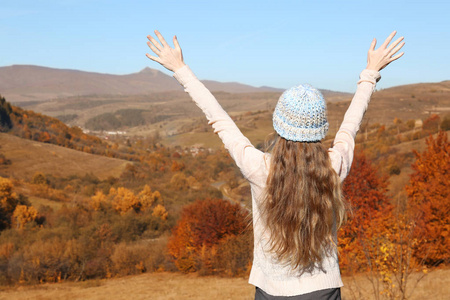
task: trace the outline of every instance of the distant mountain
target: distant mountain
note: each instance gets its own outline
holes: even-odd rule
[[[181,86],[171,77],[159,71],[147,67],[139,72],[125,75],[118,75],[106,74],[65,69],[59,69],[30,65],[11,65],[13,66],[0,67],[0,94],[6,97],[8,101],[14,103],[18,102],[39,101],[75,96],[98,95],[143,95],[157,92],[176,91],[182,91]],[[232,93],[272,92],[281,90],[268,87],[262,87],[260,88],[233,82],[227,83],[206,80],[204,83],[211,91],[220,91]]]
[[[139,72],[125,75],[116,75],[24,65],[14,65],[7,67],[0,67],[0,94],[15,105],[57,118],[69,124],[91,129],[88,125],[94,123],[109,130],[118,129],[130,131],[132,127],[136,127],[136,134],[145,134],[157,129],[168,133],[178,131],[180,126],[191,127],[192,118],[203,117],[201,112],[184,92],[181,86],[171,77],[157,70],[145,68]],[[365,122],[387,124],[391,124],[395,118],[404,120],[415,119],[425,119],[431,114],[435,113],[444,116],[450,113],[450,81],[432,83],[419,83],[378,90],[372,97],[370,108],[366,115]],[[255,87],[235,82],[226,83],[208,80],[204,80],[205,85],[212,91],[226,111],[232,114],[241,114],[246,112],[265,111],[269,112],[274,109],[282,90],[269,87]],[[321,90],[327,100],[329,108],[329,121],[333,128],[337,128],[353,94],[326,90]],[[143,119],[139,126],[132,125]],[[105,122],[116,126],[106,126]]]
[[[283,89],[272,88],[267,86],[259,87],[258,88],[243,84],[236,82],[221,82],[209,80],[202,80],[203,84],[211,91],[221,91],[231,93],[242,93],[265,92],[278,92],[282,93]]]

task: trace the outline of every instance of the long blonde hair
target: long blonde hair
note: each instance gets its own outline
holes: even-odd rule
[[[276,256],[279,261],[290,266],[301,273],[306,272],[310,273],[316,268],[323,270],[322,264],[324,256],[334,251],[336,244],[333,238],[334,234],[344,221],[346,217],[346,205],[342,196],[340,179],[332,167],[327,150],[320,142],[295,142],[279,137],[274,145],[271,158],[271,164],[266,189],[265,197],[261,207],[261,215],[270,233],[270,249]]]

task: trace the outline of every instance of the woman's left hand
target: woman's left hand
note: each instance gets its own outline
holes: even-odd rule
[[[150,40],[147,43],[150,48],[157,56],[153,56],[147,53],[146,56],[150,59],[159,63],[166,68],[171,71],[175,72],[179,69],[185,66],[183,59],[182,51],[175,35],[173,39],[174,47],[175,48],[171,48],[167,43],[162,35],[155,29],[155,33],[159,40],[159,42],[150,35],[146,37]]]

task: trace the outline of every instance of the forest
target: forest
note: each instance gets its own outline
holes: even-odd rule
[[[13,177],[14,161],[0,149],[0,285],[11,285],[84,280],[95,278],[108,278],[148,272],[166,271],[188,273],[195,272],[202,275],[245,276],[249,273],[252,259],[251,197],[248,185],[225,149],[185,148],[178,146],[165,146],[157,135],[142,138],[117,137],[108,141],[86,134],[79,127],[69,127],[57,119],[13,106],[0,96],[0,133],[72,149],[103,157],[113,157],[128,162],[119,176],[100,178],[88,172],[83,176],[71,174],[68,169],[66,176],[58,176],[45,171],[37,172],[28,178]],[[344,183],[344,194],[351,207],[347,223],[339,230],[338,241],[342,274],[369,274],[380,294],[392,299],[409,294],[407,286],[412,274],[425,275],[435,268],[449,267],[449,253],[450,163],[448,133],[450,129],[450,116],[430,114],[423,121],[394,119],[391,124],[364,124],[357,138],[357,150],[350,174]],[[411,150],[410,145],[425,139],[423,151]],[[324,143],[331,144],[331,136]],[[133,115],[141,112],[127,111]]]

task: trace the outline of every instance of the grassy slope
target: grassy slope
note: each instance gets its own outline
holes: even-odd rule
[[[96,280],[74,283],[46,284],[36,286],[22,287],[7,289],[0,293],[0,300],[7,299],[11,300],[22,299],[83,299],[87,300],[102,299],[148,299],[159,300],[182,299],[213,299],[218,300],[233,299],[251,300],[254,296],[254,287],[247,283],[247,278],[199,277],[193,274],[185,275],[178,273],[153,273],[106,280]],[[409,286],[413,293],[410,299],[433,299],[438,300],[446,298],[450,292],[450,270],[435,270],[424,277],[413,291],[413,280]],[[343,299],[364,299],[368,300],[375,299],[370,289],[370,284],[365,275],[360,275],[354,278],[348,277],[343,278],[345,286],[342,290]],[[362,293],[357,296],[353,294]]]
[[[122,128],[132,135],[139,135],[146,136],[154,130],[158,130],[164,138],[167,132],[172,132],[188,122],[206,124],[206,120],[201,112],[192,102],[187,95],[181,92],[172,92],[143,96],[120,96],[114,97],[114,103],[109,98],[99,102],[97,98],[88,97],[61,99],[40,103],[29,108],[52,116],[64,114],[78,114],[78,118],[70,123],[74,125],[83,126],[87,119],[101,113],[112,112],[124,108],[131,108],[148,110],[150,114],[171,116],[170,120],[131,128]],[[437,113],[443,116],[450,113],[450,81],[437,83],[415,84],[395,87],[379,91],[374,94],[364,122],[391,125],[395,118],[399,118],[405,121],[411,119],[425,119],[432,113]],[[236,94],[217,92],[215,95],[225,110],[231,114],[243,114],[249,111],[266,111],[267,118],[271,118],[271,113],[279,97],[279,93],[258,93]],[[335,133],[351,100],[351,96],[337,97],[332,95],[327,98],[330,129],[331,134]],[[195,134],[190,136],[185,134],[169,137],[164,141],[173,145],[178,144],[184,146],[201,143],[207,147],[215,144],[201,134],[197,142]],[[259,140],[264,139],[266,134],[273,130],[269,122],[268,126],[256,127],[262,131],[254,132]],[[254,116],[245,116],[244,119],[251,120]]]
[[[20,179],[30,180],[36,172],[64,177],[72,175],[84,176],[87,173],[92,173],[100,179],[104,179],[110,176],[119,176],[128,162],[123,160],[99,156],[49,144],[37,142],[20,138],[4,133],[0,133],[0,153],[4,154],[7,159],[11,160],[12,164],[5,166],[0,166],[0,175],[8,175],[15,178]]]
[[[430,84],[420,84],[396,87],[376,92],[373,96],[367,113],[362,124],[371,124],[378,123],[390,126],[396,117],[405,121],[412,119],[427,119],[431,113],[440,114],[442,120],[450,111],[450,82]],[[255,144],[265,140],[266,136],[273,131],[271,119],[272,115],[269,107],[273,109],[277,99],[272,94],[270,99],[266,100],[267,106],[258,108],[264,110],[258,114],[246,115],[245,111],[257,111],[250,108],[254,100],[244,102],[247,107],[237,111],[238,104],[231,105],[227,108],[227,101],[220,101],[231,115],[239,115],[240,119],[236,122],[238,126],[249,138]],[[206,147],[214,147],[221,142],[214,138],[211,129],[207,133],[194,131],[169,137],[165,137],[165,132],[171,132],[180,127],[179,122],[171,121],[154,124],[145,128],[135,128],[130,131],[131,135],[140,135],[145,136],[154,130],[159,130],[163,139],[163,143],[173,145],[190,146],[194,144],[202,144]],[[329,134],[334,135],[341,123],[350,101],[328,102],[328,120],[330,125]],[[184,118],[182,114],[178,120],[183,120],[182,124],[191,123],[197,126],[205,126],[208,121],[202,116],[191,119],[187,113]],[[196,105],[184,102],[185,107],[191,109]],[[233,99],[234,103],[239,99]]]

